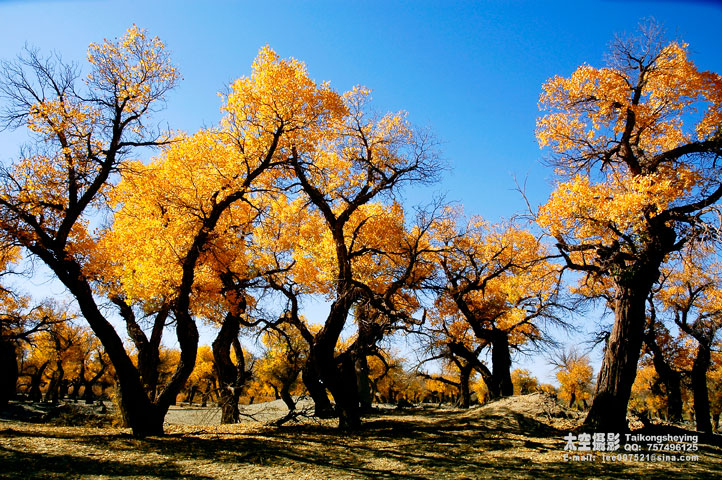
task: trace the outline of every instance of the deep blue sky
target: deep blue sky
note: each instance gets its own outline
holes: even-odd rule
[[[467,214],[479,214],[490,219],[507,218],[525,207],[512,178],[527,179],[527,191],[533,203],[543,203],[550,191],[551,170],[539,163],[543,156],[533,135],[541,83],[555,74],[568,75],[580,64],[600,65],[608,45],[615,33],[634,33],[641,18],[653,17],[666,27],[669,37],[689,43],[693,59],[701,69],[722,72],[721,40],[722,8],[720,2],[705,1],[499,1],[495,2],[363,1],[190,2],[182,1],[0,1],[0,59],[11,59],[28,43],[45,51],[55,50],[67,60],[84,61],[88,43],[120,36],[133,23],[162,38],[185,80],[171,96],[162,117],[173,127],[192,132],[219,119],[219,93],[235,78],[247,74],[258,49],[267,43],[282,56],[305,60],[312,78],[328,81],[340,92],[360,83],[373,89],[377,110],[407,110],[412,122],[431,129],[442,143],[442,153],[451,168],[442,183],[429,190],[408,191],[409,202],[422,203],[433,192],[445,193],[448,199],[464,203]],[[0,134],[0,153],[3,161],[17,152],[16,135]]]
[[[192,131],[218,121],[220,100],[216,94],[235,78],[249,73],[251,63],[261,45],[268,44],[284,57],[292,56],[306,62],[313,79],[330,81],[333,87],[343,92],[358,83],[372,88],[378,110],[406,110],[414,123],[431,129],[442,143],[443,155],[453,169],[434,190],[447,193],[448,199],[463,202],[467,212],[491,218],[508,217],[524,205],[514,190],[513,175],[522,180],[528,175],[528,189],[533,201],[542,203],[548,194],[551,171],[538,163],[542,155],[534,140],[534,127],[541,84],[555,74],[568,75],[581,63],[599,65],[614,33],[633,32],[641,18],[652,16],[665,25],[671,38],[681,38],[690,44],[694,59],[702,69],[722,71],[721,43],[722,5],[712,2],[591,1],[577,2],[529,1],[480,2],[376,1],[350,2],[312,1],[242,2],[0,1],[0,58],[12,58],[27,43],[46,51],[53,49],[68,59],[83,61],[88,43],[118,36],[134,23],[165,41],[185,80],[170,98],[165,116],[172,127]],[[422,201],[428,193],[408,192],[410,201]]]

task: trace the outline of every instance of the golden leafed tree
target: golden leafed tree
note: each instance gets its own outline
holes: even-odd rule
[[[585,421],[586,427],[620,431],[626,429],[626,410],[641,348],[645,319],[645,302],[669,254],[695,239],[706,235],[713,219],[711,214],[722,195],[718,157],[722,151],[722,78],[716,73],[702,71],[690,60],[686,43],[665,42],[658,26],[647,23],[635,38],[619,38],[613,43],[606,67],[581,66],[568,77],[555,76],[544,84],[539,106],[545,113],[537,121],[537,136],[540,145],[550,150],[558,182],[549,200],[539,211],[538,222],[555,239],[568,267],[589,274],[587,279],[611,285],[614,323],[606,348],[591,409]]]

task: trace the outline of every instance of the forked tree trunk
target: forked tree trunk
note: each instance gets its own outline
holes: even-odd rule
[[[162,392],[151,401],[140,373],[128,355],[124,345],[114,328],[101,313],[94,299],[89,284],[85,282],[78,266],[72,262],[65,266],[75,274],[64,273],[63,269],[57,269],[58,276],[74,295],[82,313],[101,342],[115,370],[117,403],[124,425],[132,429],[134,436],[139,437],[163,434],[163,421],[170,405],[182,388],[193,369],[197,352],[198,332],[195,324],[188,315],[176,315],[176,332],[181,351],[180,361],[171,379]]]
[[[238,337],[240,330],[240,316],[228,312],[224,320],[220,330],[212,344],[212,348],[214,360],[214,366],[219,386],[219,402],[221,406],[221,424],[227,424],[238,423],[240,415],[238,405],[241,390],[246,379],[245,358]],[[235,349],[236,363],[233,363],[230,355],[231,347]]]

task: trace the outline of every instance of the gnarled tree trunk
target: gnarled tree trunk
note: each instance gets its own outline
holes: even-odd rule
[[[329,418],[333,416],[333,408],[327,394],[326,388],[321,380],[315,364],[315,358],[311,352],[302,371],[302,379],[305,386],[314,402],[314,416],[321,418]]]
[[[614,309],[615,321],[605,349],[602,365],[599,374],[595,394],[591,408],[584,422],[585,426],[598,431],[623,432],[627,430],[626,414],[632,386],[636,377],[637,365],[641,351],[645,321],[646,300],[648,289],[631,287],[627,288],[618,288]]]
[[[710,407],[707,383],[707,372],[711,363],[711,356],[710,349],[704,345],[700,344],[694,361],[691,373],[691,384],[693,392],[693,398],[696,427],[697,431],[707,433],[712,433],[712,426],[710,416]]]
[[[240,315],[235,315],[230,312],[226,315],[220,330],[212,344],[214,363],[219,385],[219,400],[222,412],[221,419],[222,424],[238,423],[239,419],[238,402],[243,385],[246,380],[246,373],[244,353],[238,339],[240,328]],[[230,352],[232,346],[236,355],[236,365],[232,361]]]

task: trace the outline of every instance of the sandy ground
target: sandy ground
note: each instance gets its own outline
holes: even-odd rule
[[[700,443],[694,459],[686,461],[627,459],[605,461],[599,453],[589,460],[565,460],[564,439],[581,420],[581,414],[564,409],[548,396],[535,394],[508,398],[466,410],[428,406],[400,410],[384,408],[365,418],[362,430],[353,433],[339,432],[333,420],[303,419],[302,423],[289,423],[279,428],[263,422],[285,415],[285,406],[264,404],[245,407],[245,423],[233,425],[193,424],[180,422],[207,422],[214,419],[214,408],[174,407],[163,437],[133,438],[127,429],[91,426],[72,426],[78,415],[48,417],[43,421],[22,421],[4,413],[0,416],[0,478],[99,479],[284,479],[502,479],[647,479],[666,478],[703,479],[722,478],[722,447]]]
[[[220,408],[214,405],[205,407],[197,406],[171,406],[165,420],[166,425],[220,425],[221,413]],[[286,416],[288,409],[281,399],[270,402],[239,406],[241,423],[257,422],[264,423],[271,422]],[[314,404],[309,399],[297,399],[297,410],[307,412],[310,416]]]

